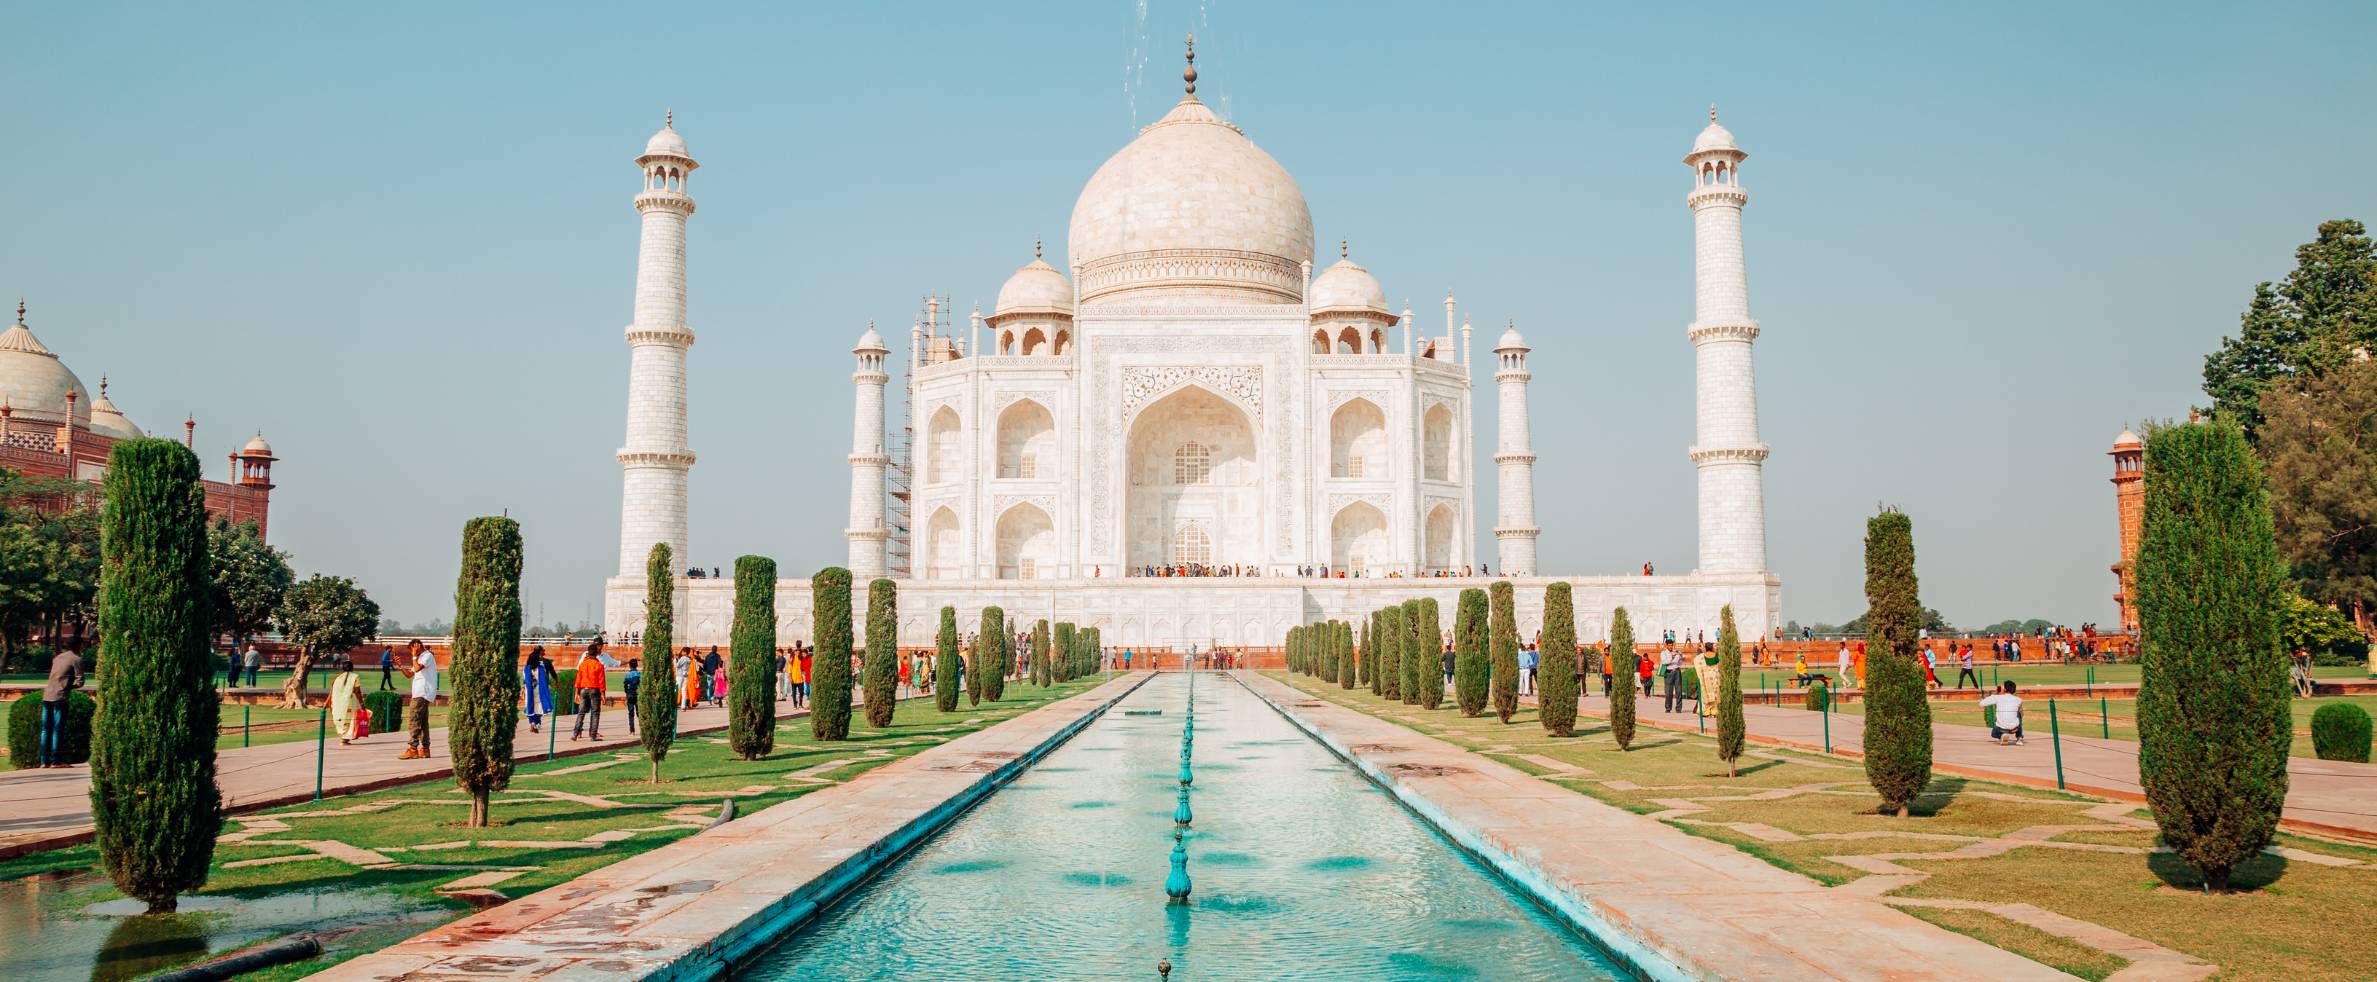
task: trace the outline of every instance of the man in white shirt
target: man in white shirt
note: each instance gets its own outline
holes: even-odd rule
[[[2002,683],[1998,692],[1980,701],[1980,705],[1991,714],[1991,735],[2002,746],[2010,740],[2015,746],[2024,744],[2021,716],[2022,699],[2016,693],[2016,684],[2010,680]]]
[[[430,757],[429,711],[438,694],[438,668],[433,652],[416,640],[410,644],[410,665],[404,670],[410,681],[410,697],[407,704],[408,747],[399,759],[417,759]]]

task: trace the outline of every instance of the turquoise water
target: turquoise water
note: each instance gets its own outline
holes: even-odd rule
[[[1464,854],[1237,683],[1210,674],[1197,678],[1192,830],[1186,842],[1193,893],[1185,904],[1169,904],[1165,892],[1188,676],[1175,673],[1153,679],[1034,767],[806,928],[735,974],[754,979],[998,979],[1155,978],[1158,959],[1170,958],[1175,982],[1216,979],[1580,979],[1625,977],[1606,956]]]

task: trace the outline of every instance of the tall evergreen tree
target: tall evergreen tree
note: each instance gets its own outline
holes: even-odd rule
[[[731,749],[746,761],[756,760],[772,752],[776,723],[776,596],[779,572],[773,559],[748,554],[737,559],[735,566],[735,606],[730,631],[729,742]]]
[[[962,662],[959,651],[960,642],[956,622],[956,609],[952,606],[945,606],[941,609],[933,683],[937,709],[943,713],[953,712],[956,708],[959,697],[965,686],[960,680]]]
[[[1737,775],[1737,763],[1744,750],[1746,731],[1740,679],[1742,664],[1740,640],[1732,607],[1728,604],[1722,608],[1719,647],[1719,668],[1720,684],[1717,709],[1718,723],[1717,751],[1720,758],[1728,765],[1728,777]]]
[[[1084,674],[1095,674],[1103,671],[1103,659],[1102,632],[1099,628],[1093,626],[1077,630],[1076,638],[1085,653],[1088,669]]]
[[[1361,649],[1360,661],[1363,677],[1362,681],[1373,695],[1384,695],[1384,684],[1378,669],[1378,646],[1379,614],[1374,610],[1366,617],[1360,645]]]
[[[1358,645],[1355,640],[1354,627],[1350,622],[1338,621],[1336,628],[1336,638],[1338,665],[1337,682],[1341,690],[1353,690],[1359,682],[1359,666],[1360,658]]]
[[[2144,515],[2135,575],[2135,602],[2141,625],[2141,681],[2138,703],[2140,781],[2165,844],[2203,874],[2207,889],[2227,890],[2233,870],[2268,846],[2288,789],[2287,762],[2292,735],[2289,671],[2280,633],[2288,600],[2262,474],[2240,431],[2233,424],[2203,423],[2152,428],[2146,438]]]
[[[1338,640],[1339,622],[1331,620],[1325,623],[1321,652],[1320,675],[1323,682],[1336,683],[1339,660]]]
[[[1455,644],[1455,694],[1458,707],[1464,717],[1475,717],[1482,714],[1488,703],[1491,666],[1486,637],[1489,619],[1487,591],[1477,588],[1466,588],[1460,593],[1456,607]]]
[[[208,635],[213,618],[204,496],[197,457],[175,440],[144,438],[116,442],[105,474],[101,553],[99,695],[92,742],[90,798],[96,839],[105,867],[120,892],[145,902],[150,913],[175,911],[178,893],[204,884],[221,823],[220,798],[214,778],[219,707]]]
[[[1434,710],[1442,704],[1445,693],[1445,680],[1443,676],[1443,635],[1437,601],[1431,597],[1422,597],[1418,602],[1418,622],[1421,626],[1419,645],[1425,665],[1426,684],[1422,687],[1420,703],[1423,709]]]
[[[1920,646],[1923,612],[1918,593],[1910,519],[1893,509],[1869,518],[1865,545],[1866,591],[1869,600],[1863,749],[1867,778],[1882,799],[1882,809],[1904,817],[1910,804],[1929,783],[1932,763],[1932,730]]]
[[[1081,675],[1077,640],[1078,628],[1071,622],[1059,622],[1052,627],[1044,619],[1036,629],[1034,637],[1035,662],[1044,661],[1037,654],[1042,648],[1046,648],[1046,680],[1038,683],[1044,687],[1059,681],[1069,681]]]
[[[1400,663],[1403,667],[1401,689],[1402,701],[1407,705],[1417,705],[1421,703],[1426,682],[1436,675],[1433,645],[1423,646],[1422,633],[1428,629],[1421,623],[1419,601],[1415,598],[1407,600],[1398,606],[1403,623]]]
[[[866,645],[863,662],[862,686],[865,716],[869,726],[879,729],[891,726],[896,710],[900,659],[897,634],[897,583],[884,577],[870,582]]]
[[[453,677],[448,724],[448,746],[457,785],[472,797],[468,827],[480,828],[490,825],[490,795],[507,787],[514,769],[513,750],[521,696],[521,674],[518,666],[522,608],[518,591],[524,549],[519,524],[507,517],[480,517],[468,521],[463,534],[461,566],[455,596],[454,638],[449,669]]]
[[[1004,609],[996,606],[986,606],[982,612],[980,624],[980,635],[976,649],[973,667],[980,698],[996,702],[1000,699],[1006,663],[1011,658]]]
[[[1565,582],[1554,582],[1546,587],[1544,620],[1539,650],[1537,688],[1542,723],[1547,732],[1562,737],[1572,736],[1578,706],[1577,649],[1571,584]]]
[[[1297,643],[1301,626],[1291,626],[1286,633],[1283,641],[1284,659],[1289,672],[1294,674],[1297,670]]]
[[[1404,622],[1399,605],[1390,605],[1379,610],[1380,637],[1378,646],[1382,697],[1395,702],[1402,700],[1403,677],[1402,663]]]
[[[2244,315],[2238,338],[2223,338],[2221,349],[2205,359],[2203,391],[2214,399],[2214,416],[2240,424],[2249,439],[2258,439],[2263,417],[2263,395],[2288,380],[2310,380],[2355,361],[2357,350],[2377,351],[2377,247],[2360,221],[2341,219],[2320,223],[2315,240],[2296,249],[2296,266],[2281,283],[2259,283]]]
[[[813,739],[836,741],[847,739],[850,726],[853,640],[851,574],[845,567],[827,567],[811,578],[815,628],[815,640],[811,678],[811,726]]]
[[[649,761],[651,783],[660,783],[660,768],[675,739],[679,706],[678,674],[672,665],[675,567],[671,546],[666,542],[656,542],[648,553],[644,629],[641,636],[643,676],[638,696],[638,715],[641,722],[640,741]]]
[[[1493,707],[1502,722],[1508,724],[1518,709],[1518,657],[1519,639],[1516,626],[1514,589],[1509,580],[1501,580],[1489,585],[1489,652],[1491,664],[1490,696]]]
[[[1609,650],[1614,678],[1609,700],[1609,719],[1612,736],[1622,751],[1630,748],[1636,730],[1636,666],[1639,660],[1628,611],[1621,605],[1613,613]]]

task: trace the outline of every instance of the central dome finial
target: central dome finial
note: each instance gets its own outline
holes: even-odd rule
[[[1198,76],[1194,63],[1195,58],[1194,47],[1194,38],[1193,33],[1186,36],[1186,54],[1187,66],[1183,75],[1187,95],[1193,98],[1196,90],[1196,81]]]

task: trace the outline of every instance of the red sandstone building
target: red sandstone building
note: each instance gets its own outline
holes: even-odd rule
[[[96,483],[104,477],[112,447],[118,441],[147,435],[109,400],[105,377],[94,399],[75,374],[31,333],[25,322],[26,307],[20,301],[15,324],[0,333],[0,465],[21,475],[72,479]],[[257,522],[260,534],[267,530],[272,466],[277,459],[260,433],[231,455],[228,481],[203,481],[208,517]],[[185,446],[194,446],[195,419],[184,419]]]
[[[2111,480],[2115,488],[2120,542],[2120,559],[2110,567],[2118,582],[2114,597],[2119,609],[2119,623],[2123,632],[2135,635],[2139,627],[2136,613],[2130,602],[2134,581],[2132,568],[2138,553],[2142,528],[2143,500],[2143,441],[2134,433],[2126,428],[2117,438],[2109,454],[2113,458],[2115,471]]]

